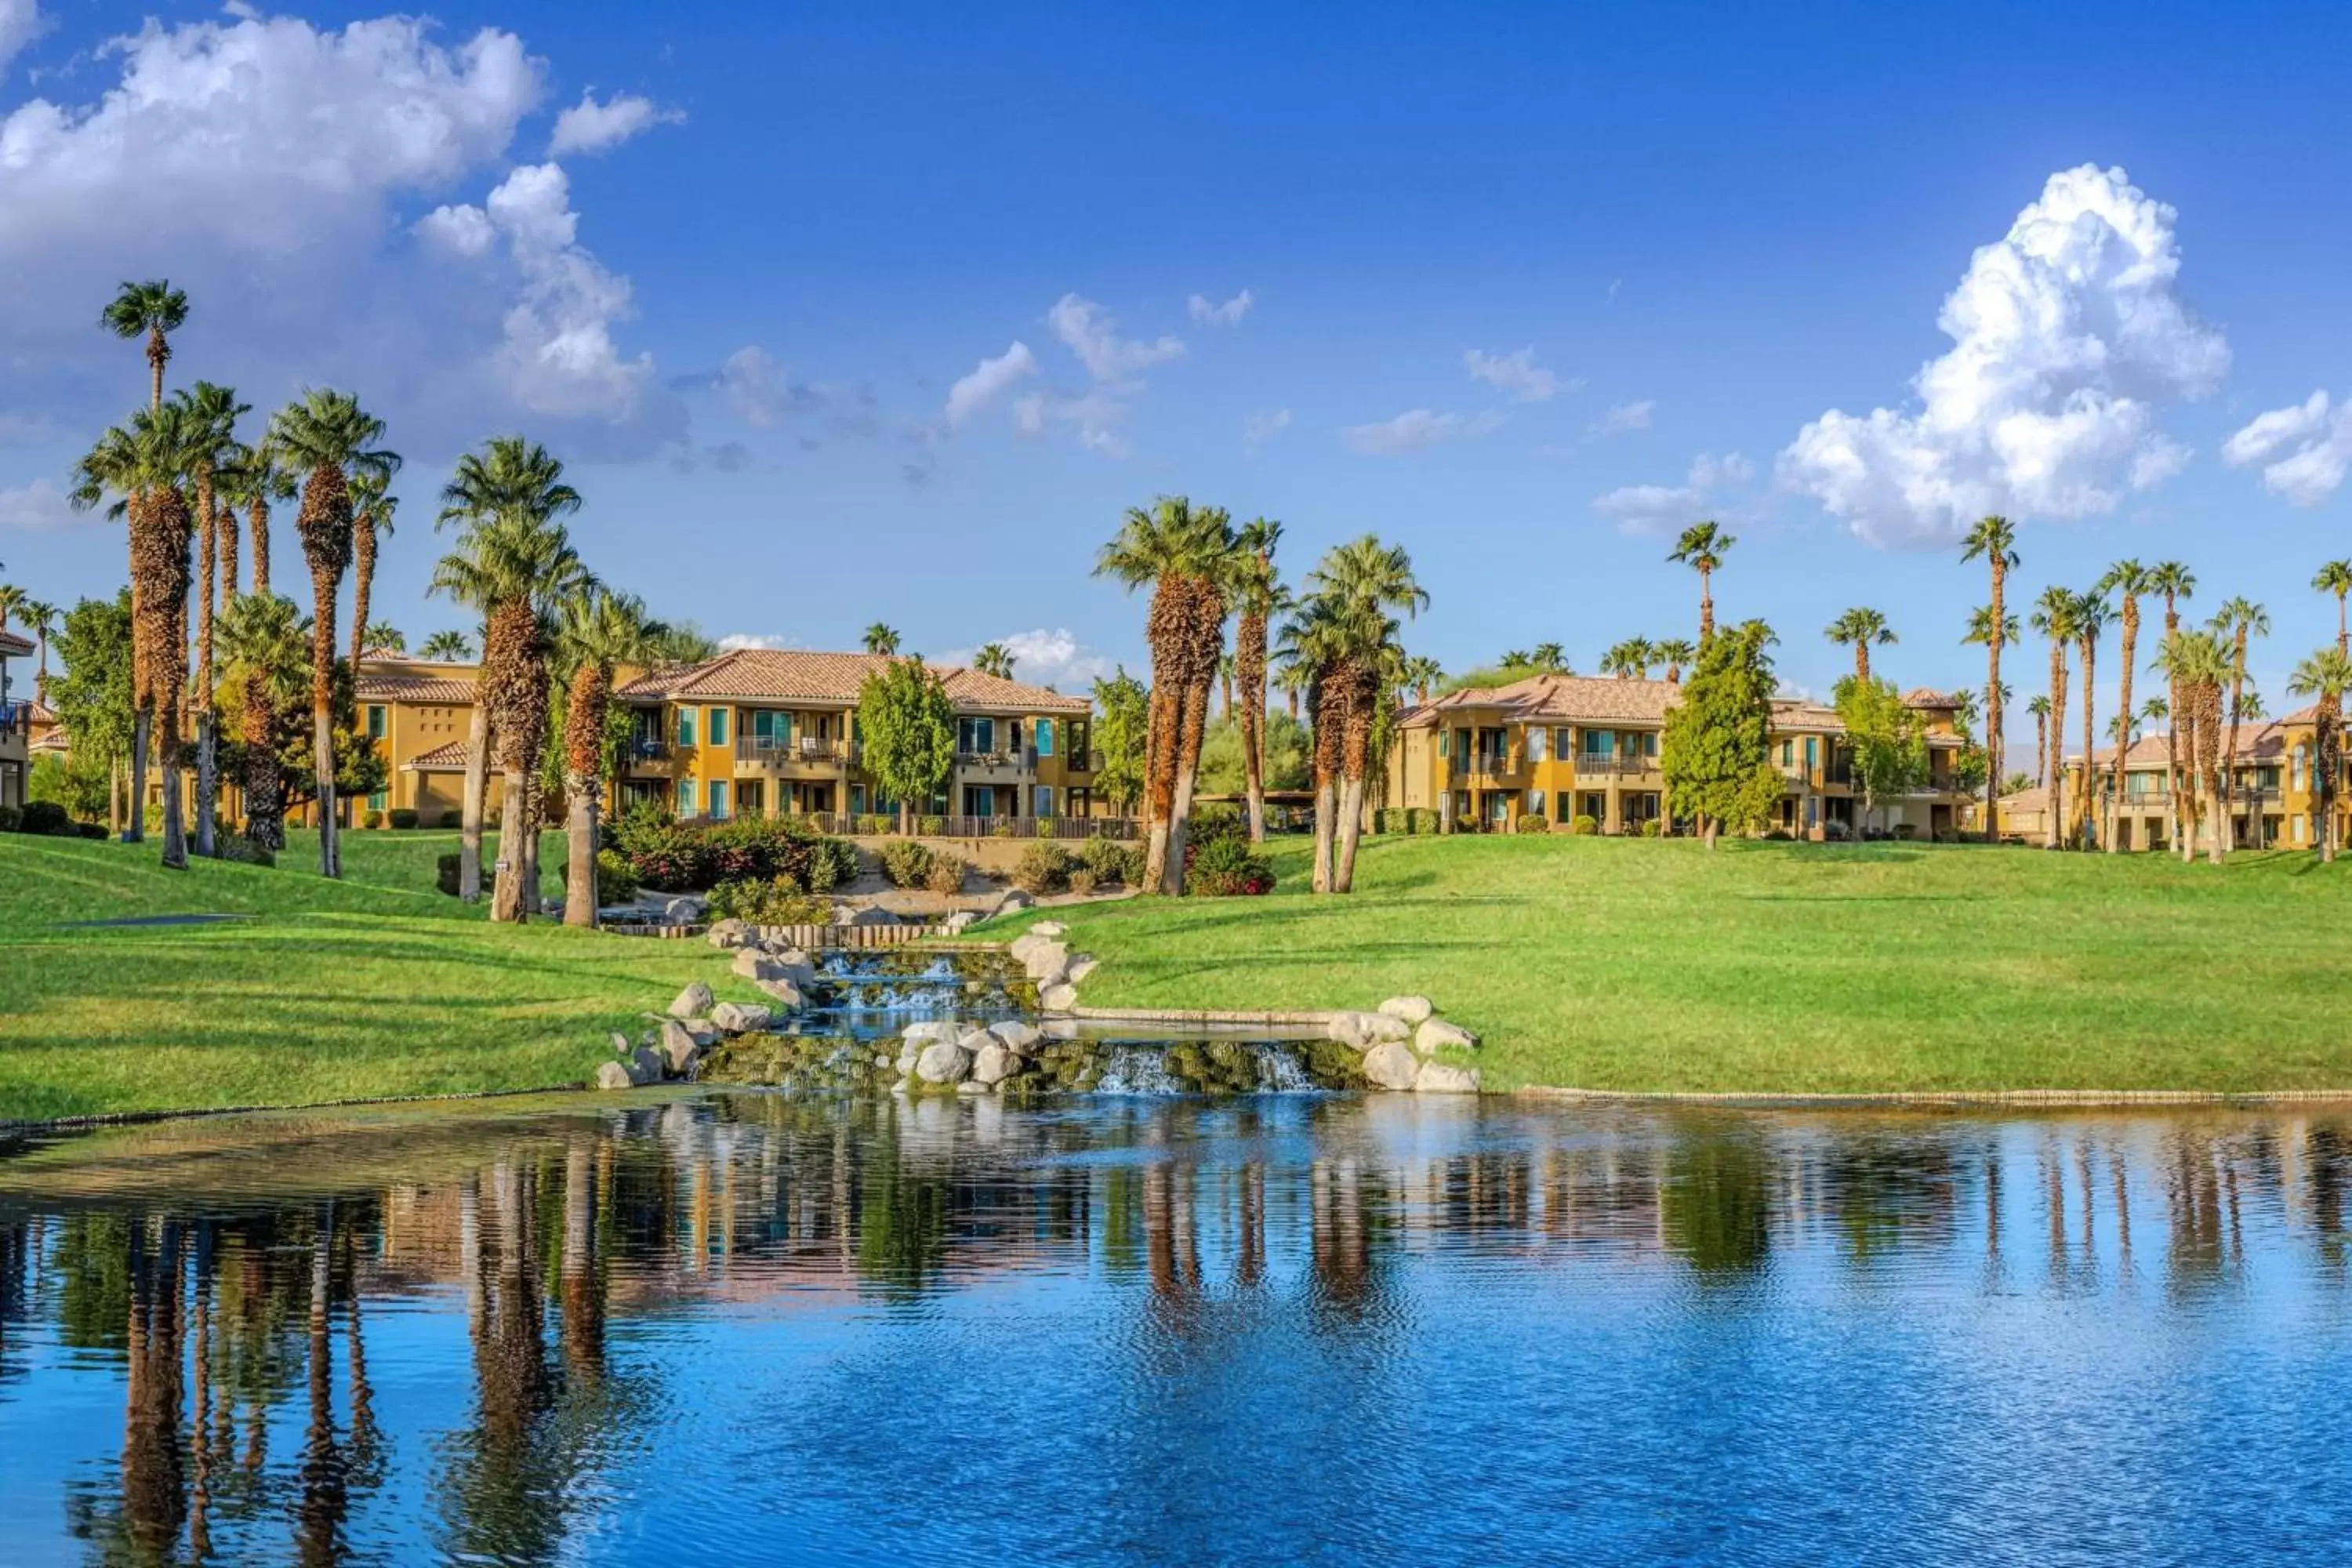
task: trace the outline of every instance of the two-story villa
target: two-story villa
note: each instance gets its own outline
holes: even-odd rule
[[[2274,720],[2242,723],[2231,772],[2230,844],[2242,847],[2310,847],[2318,841],[2315,705]],[[2127,849],[2164,848],[2171,843],[2174,800],[2169,738],[2159,733],[2137,738],[2124,761],[2115,828],[2117,847]],[[2004,829],[2033,838],[2046,832],[2047,793],[2036,788],[2019,796],[2018,821],[2004,820]],[[2093,753],[2093,837],[2102,833],[2116,749],[2111,746]],[[2079,754],[2065,759],[2065,823],[2072,824],[2084,762]],[[2336,791],[2339,836],[2352,827],[2352,760]],[[2208,846],[2221,818],[2209,804],[2208,817],[2196,841],[2200,849]]]
[[[10,671],[10,659],[30,658],[35,652],[35,644],[14,632],[0,630],[0,807],[20,808],[25,805],[30,742],[33,737],[33,703],[30,698],[17,696]]]
[[[1437,810],[1444,825],[1515,830],[1523,816],[1542,816],[1557,828],[1589,816],[1604,834],[1637,834],[1666,812],[1660,745],[1666,712],[1680,700],[1680,686],[1669,681],[1544,674],[1500,687],[1465,689],[1406,713],[1391,752],[1388,805]],[[1848,751],[1835,710],[1800,700],[1774,702],[1771,752],[1787,783],[1772,826],[1813,839],[1864,827]],[[1876,825],[1924,837],[1964,826],[1968,799],[1953,787],[1952,766],[1962,745],[1951,697],[1922,689],[1905,699],[1925,720],[1930,757],[1929,784],[1922,791],[1878,803]]]

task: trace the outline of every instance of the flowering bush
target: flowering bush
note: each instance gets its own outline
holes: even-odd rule
[[[856,848],[845,840],[827,837],[802,820],[792,816],[746,817],[709,825],[682,824],[656,810],[631,811],[614,826],[613,845],[640,884],[673,890],[709,889],[723,882],[790,878],[799,888],[822,891],[854,878],[858,868]]]
[[[1598,834],[1600,826],[1597,818],[1589,814],[1579,814],[1571,820],[1571,833],[1580,836],[1591,836]]]
[[[1548,834],[1551,828],[1548,816],[1539,813],[1524,813],[1517,820],[1517,832],[1523,834]]]
[[[1209,897],[1257,896],[1270,892],[1275,881],[1270,860],[1253,852],[1244,834],[1218,833],[1187,847],[1184,890],[1189,895]]]
[[[768,879],[746,879],[722,881],[710,889],[708,907],[712,917],[739,919],[753,925],[833,924],[835,913],[829,900],[803,893],[796,882],[787,875]]]

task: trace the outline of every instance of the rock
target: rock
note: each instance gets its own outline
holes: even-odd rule
[[[1328,1038],[1359,1049],[1379,1043],[1402,1043],[1411,1037],[1411,1028],[1403,1020],[1383,1014],[1346,1010],[1333,1015],[1328,1025]]]
[[[1416,1093],[1474,1094],[1479,1090],[1479,1075],[1476,1069],[1465,1068],[1433,1060],[1421,1062],[1411,1087]]]
[[[1041,984],[1058,984],[1065,975],[1069,959],[1069,951],[1066,944],[1048,940],[1032,948],[1023,961],[1026,976]]]
[[[788,979],[763,979],[753,981],[755,987],[774,1000],[783,1012],[797,1012],[806,1005],[804,995],[800,988]]]
[[[610,1043],[616,1057],[626,1058],[634,1048],[633,1044],[625,1035],[614,1030],[610,1036]]]
[[[706,1018],[681,1020],[688,1034],[698,1045],[707,1048],[719,1043],[724,1032],[719,1028],[713,1021]]]
[[[1001,1043],[992,1040],[975,1052],[971,1071],[972,1082],[992,1087],[1001,1082],[1017,1069],[1018,1058]]]
[[[975,1080],[967,1080],[956,1085],[956,1093],[960,1096],[972,1096],[984,1095],[991,1092],[991,1088]]]
[[[1003,1047],[1016,1055],[1025,1055],[1041,1037],[1040,1033],[1035,1027],[1021,1020],[1009,1020],[993,1025],[988,1032]]]
[[[1073,957],[1066,966],[1064,980],[1072,986],[1080,984],[1098,967],[1097,961],[1089,955],[1080,954]]]
[[[1001,914],[1027,909],[1033,907],[1034,900],[1024,890],[1013,889],[1003,894],[996,908],[996,912]]]
[[[941,923],[942,928],[948,934],[961,934],[977,921],[978,917],[974,910],[960,910],[949,915]]]
[[[1007,946],[1007,953],[1014,962],[1025,963],[1030,954],[1050,939],[1038,936],[1033,930],[1015,937]]]
[[[772,956],[758,949],[747,947],[737,952],[730,969],[736,976],[754,981],[766,980],[784,980],[805,985],[813,979],[813,971],[805,963],[795,963],[787,959]]]
[[[956,1044],[941,1041],[936,1041],[921,1049],[915,1066],[915,1075],[925,1081],[935,1084],[962,1083],[972,1068],[972,1054]]]
[[[701,981],[696,981],[683,989],[670,1005],[668,1011],[670,1016],[682,1019],[697,1018],[708,1016],[713,1007],[714,996],[710,987]]]
[[[643,1085],[660,1081],[665,1074],[661,1054],[651,1046],[640,1045],[634,1050],[628,1070],[633,1083]]]
[[[762,1005],[729,1002],[718,1004],[710,1009],[710,1020],[719,1029],[730,1035],[761,1031],[768,1027],[772,1018],[772,1010]]]
[[[615,1090],[625,1089],[635,1086],[629,1067],[619,1061],[609,1061],[599,1065],[595,1078],[595,1087],[601,1090]]]
[[[713,923],[707,934],[708,940],[713,947],[723,949],[735,949],[746,946],[750,940],[749,927],[740,919],[729,918]]]
[[[665,1022],[661,1028],[660,1054],[665,1067],[669,1073],[681,1076],[688,1071],[703,1046],[683,1022],[673,1019]]]
[[[662,917],[665,921],[675,924],[693,923],[701,920],[707,911],[707,901],[698,896],[686,895],[668,899],[662,906]]]
[[[902,1038],[911,1043],[917,1042],[927,1043],[939,1040],[953,1041],[960,1038],[963,1031],[958,1024],[951,1020],[926,1020],[908,1025],[903,1032]]]
[[[893,1064],[902,1078],[911,1077],[915,1071],[924,1045],[908,1040],[903,1047]]]
[[[1403,1090],[1412,1089],[1423,1064],[1402,1042],[1388,1041],[1374,1045],[1363,1058],[1363,1069],[1369,1080],[1377,1088],[1392,1090]]]
[[[1438,1018],[1431,1018],[1421,1025],[1415,1037],[1416,1047],[1423,1056],[1433,1055],[1440,1047],[1454,1047],[1475,1050],[1478,1044],[1477,1036],[1460,1026]]]
[[[961,1032],[956,1038],[956,1043],[966,1051],[975,1053],[989,1045],[1001,1043],[991,1031],[982,1027],[975,1026]]]
[[[1420,1025],[1431,1017],[1436,1010],[1428,997],[1418,995],[1405,995],[1389,998],[1381,1004],[1378,1010],[1381,1014],[1402,1020],[1409,1025]]]
[[[1037,921],[1028,928],[1028,933],[1045,938],[1056,938],[1065,935],[1068,929],[1066,923],[1055,921]]]
[[[1066,982],[1043,988],[1040,993],[1040,1006],[1050,1012],[1066,1012],[1077,1005],[1077,994],[1076,988]]]
[[[873,1058],[874,1065],[878,1068],[887,1068],[893,1065],[894,1058],[887,1052],[877,1052]]]

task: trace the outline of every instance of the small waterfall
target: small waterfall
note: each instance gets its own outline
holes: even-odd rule
[[[1260,1092],[1288,1093],[1307,1091],[1316,1088],[1305,1063],[1295,1050],[1278,1044],[1253,1045]]]
[[[1170,1069],[1163,1049],[1146,1046],[1116,1046],[1109,1048],[1108,1059],[1095,1087],[1098,1092],[1115,1094],[1171,1095],[1186,1093],[1191,1088]]]

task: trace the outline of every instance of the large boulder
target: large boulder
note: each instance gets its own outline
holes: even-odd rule
[[[628,1065],[616,1060],[600,1064],[595,1076],[595,1087],[601,1090],[620,1090],[636,1087]]]
[[[660,1052],[667,1072],[676,1076],[682,1076],[689,1071],[703,1046],[683,1022],[672,1019],[665,1021],[660,1031]]]
[[[610,1044],[617,1058],[625,1060],[634,1049],[634,1045],[627,1036],[618,1031],[613,1031],[609,1037]]]
[[[1411,1086],[1416,1093],[1474,1094],[1479,1091],[1479,1075],[1477,1069],[1465,1068],[1429,1059],[1421,1063]]]
[[[1097,961],[1090,955],[1078,954],[1073,956],[1066,965],[1063,978],[1069,984],[1076,985],[1081,983],[1098,967]]]
[[[961,1083],[970,1076],[973,1064],[972,1054],[953,1042],[937,1041],[924,1047],[918,1057],[915,1068],[915,1075],[926,1082],[941,1085]]]
[[[962,1026],[953,1020],[936,1019],[920,1021],[908,1025],[903,1032],[902,1037],[908,1042],[929,1043],[940,1040],[954,1041],[960,1038],[963,1032]]]
[[[1381,1004],[1378,1010],[1381,1014],[1400,1019],[1409,1025],[1418,1026],[1434,1015],[1435,1007],[1429,998],[1420,995],[1403,995],[1389,998]]]
[[[772,1010],[764,1005],[729,1002],[715,1005],[710,1010],[710,1020],[719,1029],[731,1035],[766,1030],[772,1019]]]
[[[704,982],[697,981],[685,987],[673,1001],[668,1009],[669,1016],[681,1019],[699,1018],[709,1015],[714,1004],[714,996],[710,987]]]
[[[1344,1011],[1332,1015],[1328,1026],[1328,1037],[1336,1042],[1360,1049],[1380,1043],[1402,1043],[1411,1037],[1411,1027],[1401,1019],[1384,1014],[1356,1011]]]
[[[668,899],[662,907],[662,918],[666,922],[673,924],[688,924],[701,921],[707,911],[707,901],[699,896],[684,895]]]
[[[1441,1019],[1432,1018],[1422,1023],[1415,1037],[1415,1044],[1423,1055],[1433,1055],[1443,1047],[1450,1047],[1475,1050],[1478,1044],[1477,1036],[1461,1026]]]
[[[1065,935],[1068,929],[1066,923],[1048,920],[1035,922],[1028,928],[1028,933],[1043,938],[1056,938]]]
[[[751,939],[748,926],[743,921],[730,917],[713,923],[707,933],[707,939],[713,947],[722,949],[738,949],[748,945]]]
[[[971,1074],[972,1081],[986,1086],[995,1086],[1018,1069],[1019,1058],[1001,1043],[992,1040],[973,1054]]]
[[[968,910],[959,910],[948,915],[940,923],[943,930],[949,934],[961,934],[978,921],[979,917],[976,911]]]
[[[755,987],[772,998],[782,1012],[798,1012],[806,1005],[805,997],[800,987],[789,979],[772,978],[753,981]]]
[[[1018,1019],[1001,1022],[992,1026],[989,1033],[1006,1048],[1017,1054],[1027,1054],[1041,1037],[1040,1032],[1033,1026]]]
[[[1006,948],[1008,954],[1014,962],[1025,963],[1031,954],[1050,942],[1051,938],[1040,935],[1033,929],[1013,939]]]
[[[757,949],[747,947],[737,952],[730,969],[736,976],[756,982],[765,980],[784,980],[804,988],[814,982],[814,969],[804,957],[774,956]]]
[[[975,1053],[990,1044],[1000,1043],[989,1029],[975,1026],[960,1032],[955,1042],[967,1051]]]
[[[1063,942],[1049,940],[1034,946],[1022,961],[1027,976],[1042,985],[1058,984],[1065,977],[1069,959],[1069,949]]]
[[[1077,1006],[1078,998],[1076,987],[1066,982],[1043,987],[1040,992],[1040,1006],[1047,1012],[1066,1013]]]
[[[1386,1041],[1375,1045],[1366,1052],[1362,1065],[1367,1078],[1376,1088],[1391,1090],[1405,1090],[1413,1088],[1423,1064],[1407,1045],[1398,1041]]]
[[[628,1068],[629,1075],[634,1084],[643,1085],[660,1081],[665,1075],[662,1055],[651,1045],[640,1045],[634,1048]]]

